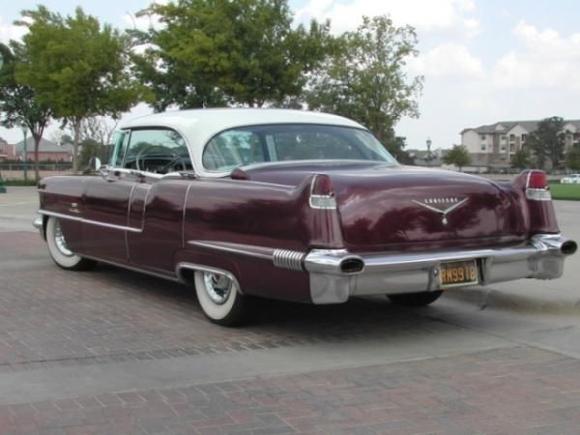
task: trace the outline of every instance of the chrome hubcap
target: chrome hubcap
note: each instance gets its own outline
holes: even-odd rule
[[[71,257],[75,254],[69,250],[63,233],[59,222],[57,220],[55,227],[55,231],[54,240],[57,248],[61,254],[68,257]]]
[[[211,300],[218,305],[222,305],[227,301],[233,286],[233,283],[231,279],[224,275],[210,272],[204,272],[203,278],[206,292]]]

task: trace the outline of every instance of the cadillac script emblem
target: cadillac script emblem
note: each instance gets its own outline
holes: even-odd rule
[[[468,201],[468,198],[450,197],[437,197],[435,198],[427,198],[421,201],[417,200],[412,200],[412,202],[429,210],[442,215],[442,224],[447,226],[448,222],[447,215]]]

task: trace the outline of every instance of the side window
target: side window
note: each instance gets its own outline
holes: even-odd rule
[[[123,168],[133,169],[160,174],[165,174],[171,172],[192,170],[192,165],[186,143],[178,133],[172,130],[164,129],[141,129],[131,131],[130,139],[123,163]]]
[[[203,155],[203,166],[209,170],[218,170],[231,169],[237,166],[260,162],[264,162],[266,159],[264,147],[258,135],[250,131],[238,130],[230,130],[223,133],[212,139],[208,144]]]
[[[113,143],[114,143],[114,150],[109,160],[109,165],[113,167],[118,167],[122,165],[123,160],[127,147],[129,140],[130,133],[127,131],[117,131],[115,135]]]

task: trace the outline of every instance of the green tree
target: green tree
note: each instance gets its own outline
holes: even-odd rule
[[[524,146],[515,152],[511,159],[511,164],[513,168],[524,169],[530,167],[530,155],[528,151]]]
[[[150,28],[147,32],[130,31],[135,39],[135,44],[146,44],[143,52],[134,56],[137,74],[141,82],[149,87],[154,97],[152,103],[156,111],[162,111],[174,103],[181,108],[220,106],[230,103],[248,106],[261,106],[267,103],[282,103],[288,98],[300,95],[306,80],[306,75],[324,58],[324,46],[330,39],[328,33],[329,25],[312,21],[308,28],[292,25],[293,16],[285,0],[178,0],[164,5],[154,4],[140,14],[149,14],[158,18],[162,25],[159,29]]]
[[[454,165],[458,167],[460,171],[466,166],[471,163],[471,158],[468,151],[466,147],[462,145],[454,145],[453,147],[443,158],[444,163],[450,165]]]
[[[96,140],[86,138],[81,143],[80,162],[79,167],[83,169],[88,167],[92,158],[99,158],[103,162],[107,162],[110,156],[109,155],[112,150],[112,146],[107,144],[103,144]]]
[[[36,97],[35,91],[30,87],[19,83],[15,76],[15,70],[25,57],[24,47],[12,41],[10,47],[0,43],[0,54],[3,59],[3,65],[0,69],[0,125],[10,128],[23,125],[30,131],[34,142],[35,168],[35,179],[39,180],[38,161],[38,148],[46,127],[51,118],[51,110],[47,105],[40,102]]]
[[[385,144],[385,146],[392,155],[396,158],[399,163],[407,165],[414,165],[414,160],[408,152],[404,149],[406,146],[406,138],[399,136],[395,136],[394,141],[390,141]]]
[[[312,77],[306,99],[310,108],[339,114],[355,119],[368,127],[394,155],[398,155],[402,144],[396,137],[393,126],[404,116],[418,117],[417,97],[422,89],[423,77],[408,78],[404,70],[407,58],[418,55],[416,48],[417,40],[415,31],[411,26],[396,27],[388,16],[371,17],[364,17],[362,25],[355,31],[345,33],[336,40],[322,66]]]
[[[85,14],[81,8],[77,8],[74,15],[64,17],[57,13],[51,12],[42,5],[35,10],[22,11],[23,20],[17,23],[28,28],[28,32],[23,38],[22,47],[26,56],[23,62],[16,67],[16,76],[17,80],[34,90],[37,100],[51,109],[56,117],[71,125],[74,135],[73,141],[74,151],[73,169],[78,170],[78,153],[83,119],[98,115],[108,115],[116,117],[122,112],[127,110],[139,99],[139,88],[128,73],[130,44],[129,38],[115,30],[110,25],[102,25],[97,18]]]
[[[533,153],[535,157],[537,165],[540,169],[544,169],[547,160],[550,160],[553,168],[559,168],[564,159],[565,141],[565,133],[562,131],[565,123],[562,117],[551,117],[543,120],[538,124],[538,128],[528,136],[526,144]]]
[[[580,145],[576,145],[568,151],[566,157],[566,164],[569,169],[576,170],[580,170]]]

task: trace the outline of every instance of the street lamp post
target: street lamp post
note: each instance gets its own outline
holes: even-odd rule
[[[22,131],[24,139],[23,146],[23,152],[24,172],[24,179],[26,183],[28,181],[27,164],[27,135],[28,129],[24,123],[22,123],[21,126]]]
[[[432,140],[429,138],[428,137],[426,141],[427,149],[427,162],[428,166],[430,166],[432,158],[431,151]]]

